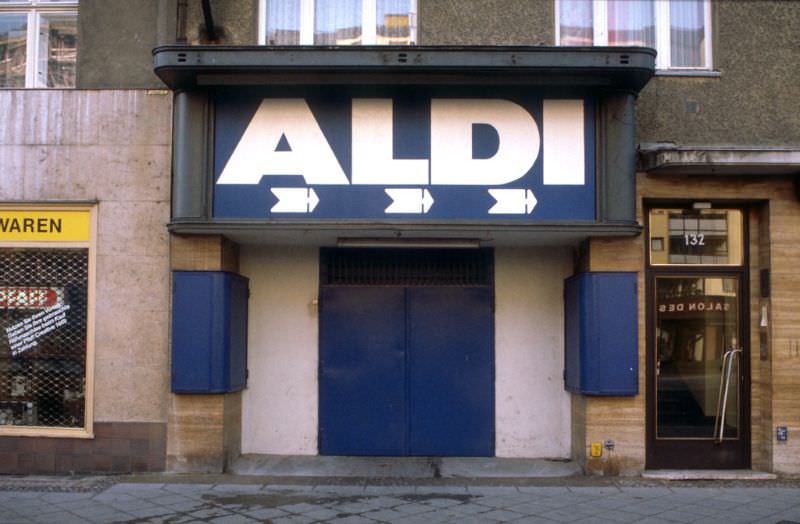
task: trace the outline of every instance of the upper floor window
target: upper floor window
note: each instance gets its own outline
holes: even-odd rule
[[[260,43],[270,45],[399,45],[416,43],[416,0],[261,0],[259,35]]]
[[[0,0],[0,88],[45,87],[75,87],[77,48],[77,16],[78,0]]]
[[[655,48],[658,52],[656,66],[660,69],[711,69],[710,1],[706,0],[556,0],[557,18],[557,43],[564,46],[643,46]]]

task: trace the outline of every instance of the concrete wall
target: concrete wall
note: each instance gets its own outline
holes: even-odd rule
[[[168,390],[168,340],[169,304],[167,223],[169,219],[169,197],[171,96],[167,92],[108,91],[0,90],[0,121],[10,123],[0,128],[0,201],[98,201],[95,370],[95,421],[166,422],[165,394]]]
[[[298,454],[316,454],[318,425],[318,314],[313,302],[318,292],[318,253],[317,248],[241,247],[241,273],[250,278],[249,379],[243,398],[243,453]],[[496,251],[496,348],[496,454],[507,457],[568,457],[570,452],[570,398],[563,388],[563,326],[562,281],[571,271],[571,251],[565,248],[537,249],[504,249]]]

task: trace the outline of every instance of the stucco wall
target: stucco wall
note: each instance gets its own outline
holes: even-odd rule
[[[553,45],[555,37],[555,0],[418,0],[418,43],[424,45]]]
[[[671,141],[681,144],[725,144],[800,145],[800,66],[800,47],[796,30],[800,23],[800,2],[758,1],[717,2],[713,19],[716,37],[713,41],[714,68],[722,75],[716,78],[669,77],[657,76],[644,89],[638,101],[637,138],[639,142],[658,142]],[[693,104],[697,107],[697,112],[690,112]]]
[[[564,363],[563,280],[572,272],[571,249],[561,247],[521,249],[497,249],[495,255],[496,306],[495,321],[496,455],[503,457],[555,457],[568,458],[570,454],[570,396],[564,389],[562,375]]]
[[[240,272],[250,279],[248,352],[249,384],[243,395],[242,428],[242,453],[295,454],[317,454],[318,400],[317,378],[318,358],[318,316],[316,307],[311,303],[318,295],[318,250],[314,248],[253,247],[242,246],[240,252]]]
[[[318,292],[318,252],[316,248],[253,247],[241,246],[241,272],[250,278],[249,379],[243,398],[243,453],[296,454],[316,454],[318,425],[318,314],[313,302]],[[571,254],[568,248],[500,249],[496,252],[495,381],[496,395],[496,455],[508,457],[568,457],[570,450],[570,398],[563,388],[563,327],[562,280],[571,272]]]
[[[175,26],[174,11],[161,10],[163,0],[81,0],[79,7],[78,32],[77,86],[83,88],[158,88],[164,86],[153,72],[151,50],[159,44],[159,26],[165,34],[171,33],[174,42]],[[172,30],[166,28],[168,24]]]
[[[166,422],[165,397],[168,392],[169,252],[166,224],[169,219],[171,97],[168,92],[114,91],[0,90],[0,122],[10,123],[0,127],[0,202],[98,201],[95,356],[95,421]]]

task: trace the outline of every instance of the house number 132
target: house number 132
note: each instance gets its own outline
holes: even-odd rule
[[[704,238],[704,234],[700,233],[687,233],[684,235],[685,239],[685,246],[705,246]]]

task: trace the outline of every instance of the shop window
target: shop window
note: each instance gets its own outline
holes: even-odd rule
[[[416,39],[416,0],[260,0],[260,43],[270,45],[402,45],[414,44]]]
[[[77,28],[78,0],[0,0],[0,88],[66,88],[75,87],[76,75],[77,41],[78,35]]]
[[[93,252],[90,243],[92,214],[90,210],[0,209],[0,435],[14,435],[91,436],[91,391],[92,365],[91,340]]]
[[[706,70],[711,68],[710,0],[668,0],[656,2],[648,0],[556,0],[556,43],[563,46],[642,46],[654,48],[658,51],[656,63],[658,69]]]

